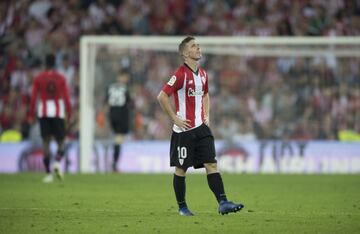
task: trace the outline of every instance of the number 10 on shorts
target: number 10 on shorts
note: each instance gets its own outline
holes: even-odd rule
[[[187,149],[186,147],[182,147],[178,146],[177,148],[179,161],[180,165],[183,165],[184,161],[184,159],[188,158],[187,157]]]

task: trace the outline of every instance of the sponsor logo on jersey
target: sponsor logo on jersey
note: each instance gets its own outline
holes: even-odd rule
[[[173,86],[176,81],[176,77],[174,74],[170,79],[167,84],[170,86]]]
[[[188,91],[188,96],[192,97],[193,96],[197,96],[198,95],[203,96],[204,92],[202,90],[200,91],[196,91],[191,88],[189,88]]]

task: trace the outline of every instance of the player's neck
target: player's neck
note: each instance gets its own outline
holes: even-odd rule
[[[195,74],[198,70],[198,65],[197,61],[193,60],[189,60],[184,62]]]

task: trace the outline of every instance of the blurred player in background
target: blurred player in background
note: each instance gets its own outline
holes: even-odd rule
[[[112,168],[113,172],[118,172],[117,165],[118,161],[121,154],[121,146],[124,140],[125,135],[129,132],[129,115],[130,97],[128,84],[129,80],[129,74],[127,70],[120,70],[118,74],[116,82],[112,83],[108,88],[106,94],[106,104],[108,109],[108,114],[109,120],[112,130],[115,134],[113,150],[113,159]]]
[[[35,77],[33,83],[31,100],[30,105],[30,121],[33,122],[35,117],[35,108],[37,105],[37,117],[39,118],[41,135],[43,142],[43,146],[44,156],[43,160],[47,175],[44,177],[43,182],[48,183],[54,180],[53,172],[59,179],[63,180],[63,175],[60,164],[61,160],[64,155],[65,145],[64,141],[66,136],[65,119],[69,120],[71,115],[71,107],[68,87],[64,76],[54,70],[55,62],[55,56],[52,54],[47,54],[45,61],[45,70]],[[54,137],[58,146],[55,161],[50,169],[51,156],[50,145],[51,138]]]
[[[175,167],[175,172],[173,180],[173,184],[177,201],[179,206],[179,214],[185,216],[191,216],[194,214],[188,209],[185,198],[185,177],[187,169],[192,166],[196,169],[205,167],[207,174],[208,185],[214,194],[219,204],[218,213],[225,214],[241,210],[244,206],[241,204],[236,204],[227,200],[221,175],[218,171],[215,151],[214,138],[210,129],[209,110],[208,77],[206,72],[202,68],[198,67],[198,62],[202,57],[200,48],[194,37],[187,37],[179,44],[179,52],[185,62],[175,73],[164,87],[158,96],[158,100],[161,106],[174,123],[171,139],[170,152],[170,165]],[[176,110],[176,113],[171,106],[169,98],[173,93],[174,97]]]

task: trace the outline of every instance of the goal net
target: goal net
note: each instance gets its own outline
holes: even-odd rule
[[[201,48],[203,57],[199,64],[209,73],[209,91],[211,95],[211,120],[213,132],[217,139],[231,140],[274,139],[318,139],[333,140],[337,138],[334,126],[354,129],[360,126],[359,103],[350,102],[359,97],[360,39],[355,37],[210,37],[200,36],[196,38]],[[82,172],[105,171],[111,158],[112,133],[106,120],[108,115],[103,110],[106,86],[115,81],[119,69],[127,68],[131,75],[130,86],[133,103],[131,114],[131,132],[128,138],[135,141],[141,140],[140,150],[144,151],[151,150],[151,140],[168,140],[171,129],[171,124],[158,105],[156,96],[175,70],[182,62],[178,52],[178,45],[184,37],[142,36],[85,36],[81,38],[80,89],[80,168]],[[168,155],[168,149],[162,153]]]

